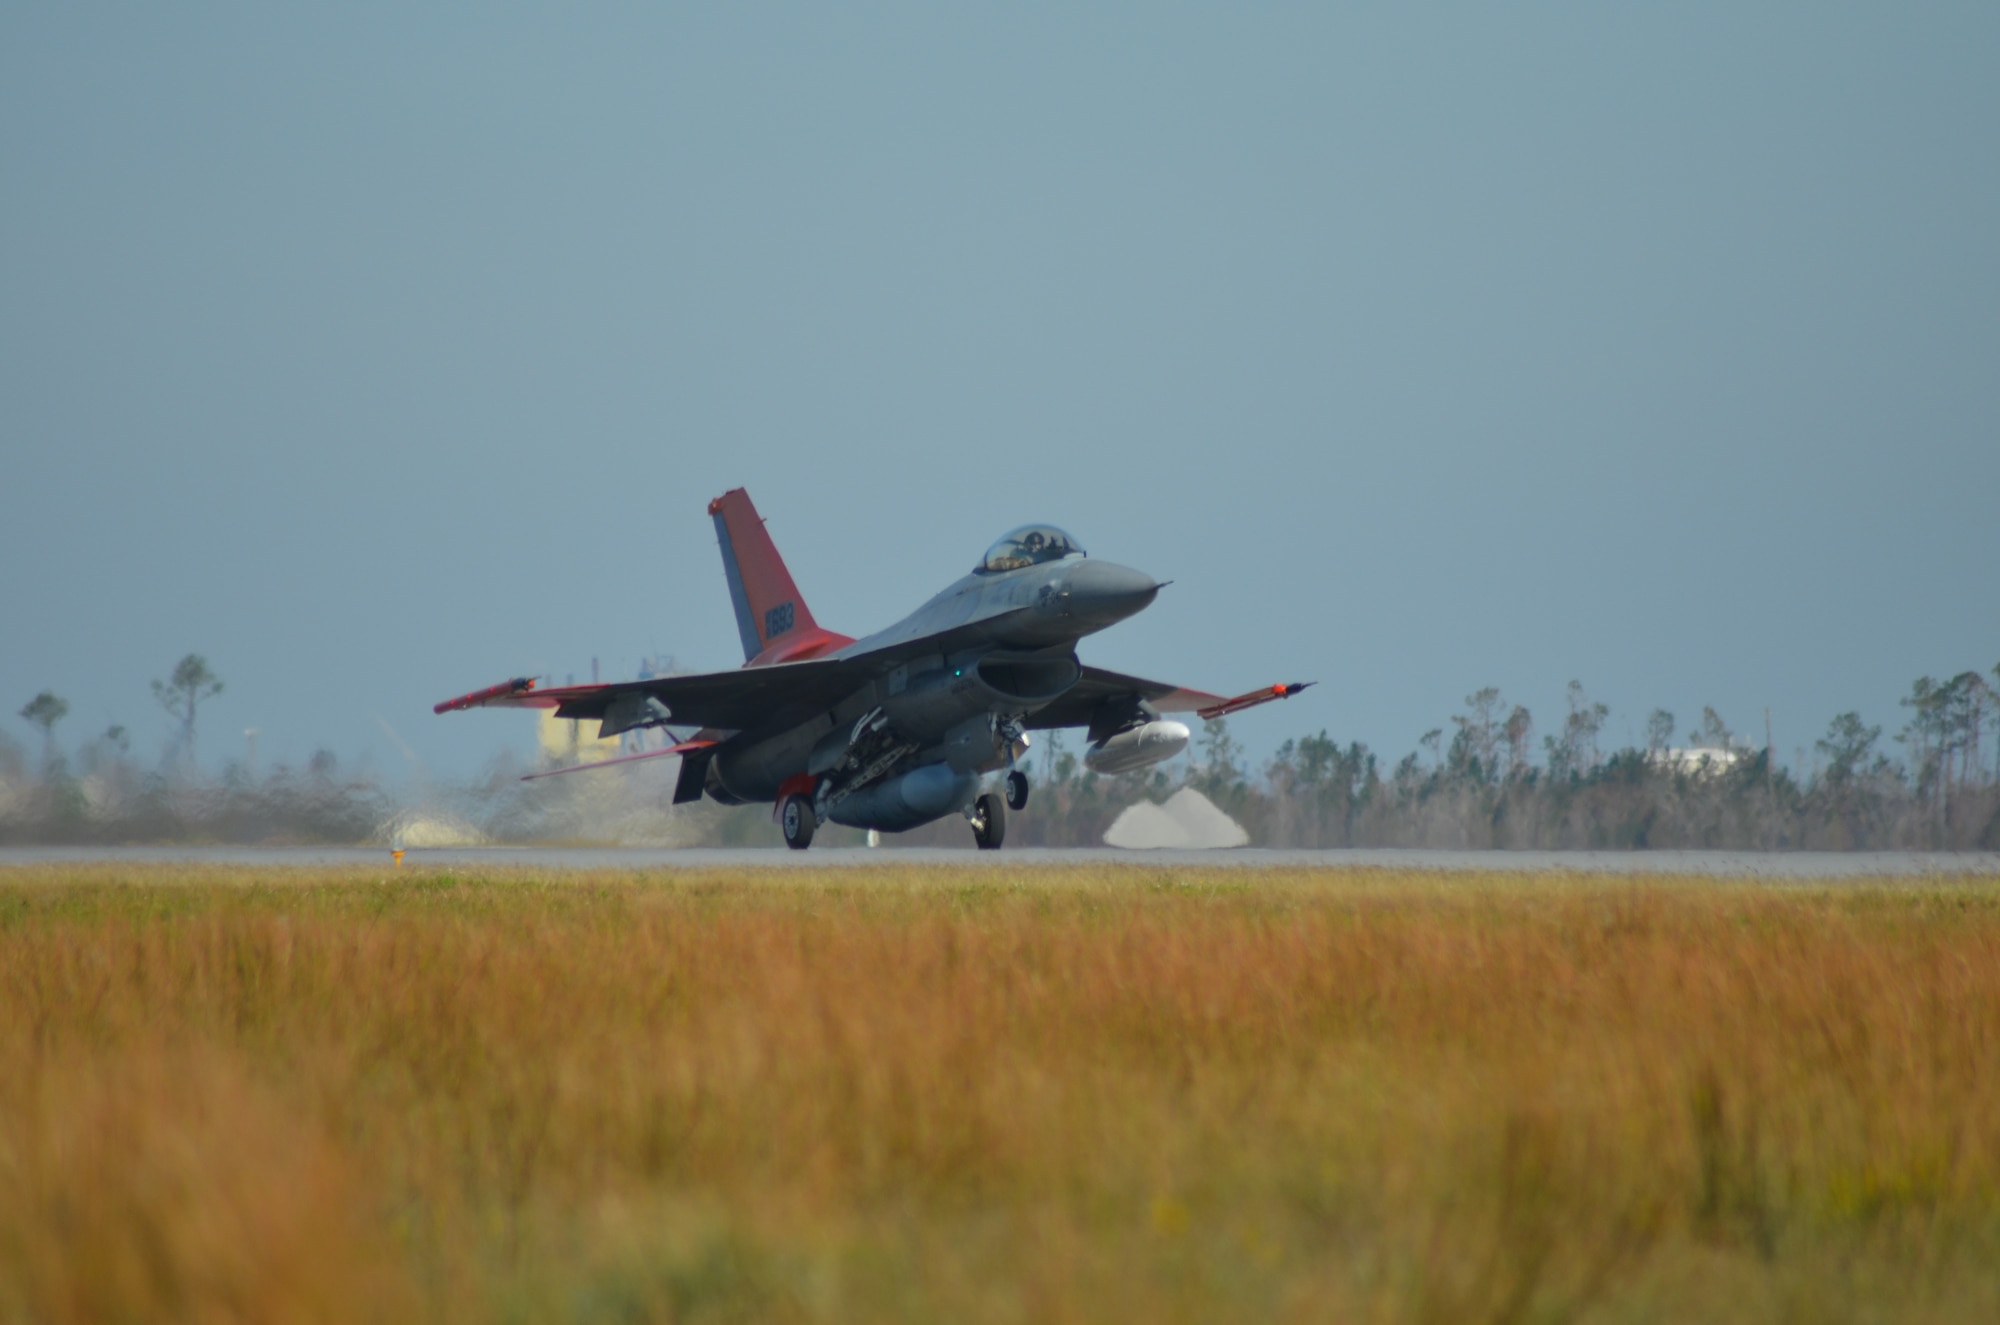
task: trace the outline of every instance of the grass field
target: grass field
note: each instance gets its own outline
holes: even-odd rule
[[[2000,1320],[2000,879],[1783,888],[1659,879],[1076,868],[1038,870],[1018,884],[926,866],[864,870],[537,876],[151,867],[28,867],[0,872],[0,1319],[40,1321],[1241,1320]]]

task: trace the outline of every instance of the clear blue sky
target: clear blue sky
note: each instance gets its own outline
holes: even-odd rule
[[[1176,581],[1150,611],[1084,645],[1085,660],[1220,690],[1312,678],[1322,687],[1236,724],[1253,751],[1320,727],[1397,757],[1487,683],[1554,725],[1570,677],[1614,708],[1609,736],[1636,739],[1654,705],[1694,727],[1705,703],[1759,739],[1767,704],[1787,756],[1848,707],[1894,730],[1910,680],[2000,662],[2000,6],[1815,3],[1742,6],[1006,6],[8,5],[0,15],[0,690],[6,717],[44,686],[72,700],[66,744],[120,721],[155,751],[170,730],[147,685],[195,649],[229,681],[204,721],[204,756],[218,762],[258,726],[266,759],[301,761],[316,747],[402,770],[384,721],[434,770],[460,773],[532,738],[520,714],[431,715],[432,701],[521,672],[628,675],[645,652],[708,668],[741,661],[704,503],[747,485],[823,623],[857,634],[884,625],[965,569],[998,531],[1034,519],[1064,524],[1093,552]]]

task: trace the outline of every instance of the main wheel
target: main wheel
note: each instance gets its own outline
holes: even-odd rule
[[[816,819],[811,803],[806,797],[795,794],[787,797],[780,808],[779,816],[781,829],[787,846],[795,850],[804,850],[811,844],[816,826]]]
[[[1005,781],[1006,804],[1010,810],[1019,811],[1024,810],[1029,800],[1030,785],[1026,774],[1018,769],[1009,772]]]
[[[1006,807],[1001,797],[988,793],[980,796],[975,804],[972,826],[976,845],[979,849],[988,850],[998,849],[1003,843],[1006,830]]]

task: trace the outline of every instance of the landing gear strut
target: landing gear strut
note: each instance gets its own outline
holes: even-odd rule
[[[1030,785],[1026,774],[1018,769],[1009,772],[1005,781],[1005,795],[1008,808],[1017,812],[1025,809],[1029,799]]]
[[[978,797],[970,817],[975,843],[980,850],[997,850],[1004,840],[1006,828],[1006,807],[1001,797],[990,792]]]
[[[795,850],[803,850],[810,846],[816,827],[816,818],[809,798],[798,794],[793,794],[786,797],[780,808],[779,815],[781,830],[787,846]]]

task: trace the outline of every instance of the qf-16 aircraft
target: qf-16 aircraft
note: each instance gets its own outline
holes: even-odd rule
[[[1065,531],[1046,525],[1021,526],[994,543],[977,567],[897,624],[859,641],[818,626],[745,491],[736,488],[709,503],[746,660],[740,670],[541,689],[532,678],[518,678],[435,705],[436,713],[490,706],[554,709],[556,718],[599,721],[599,737],[670,724],[700,729],[664,748],[555,771],[563,773],[677,754],[682,760],[673,802],[772,803],[787,845],[803,850],[822,821],[888,832],[907,830],[960,811],[981,849],[1001,846],[1008,808],[1024,809],[1030,790],[1020,762],[1033,729],[1087,728],[1086,767],[1101,773],[1124,773],[1169,759],[1187,747],[1190,730],[1162,714],[1191,711],[1206,720],[1293,695],[1311,683],[1277,684],[1230,698],[1086,666],[1076,656],[1076,642],[1146,608],[1163,585],[1138,570],[1091,558]],[[1004,768],[1004,798],[987,780]]]

